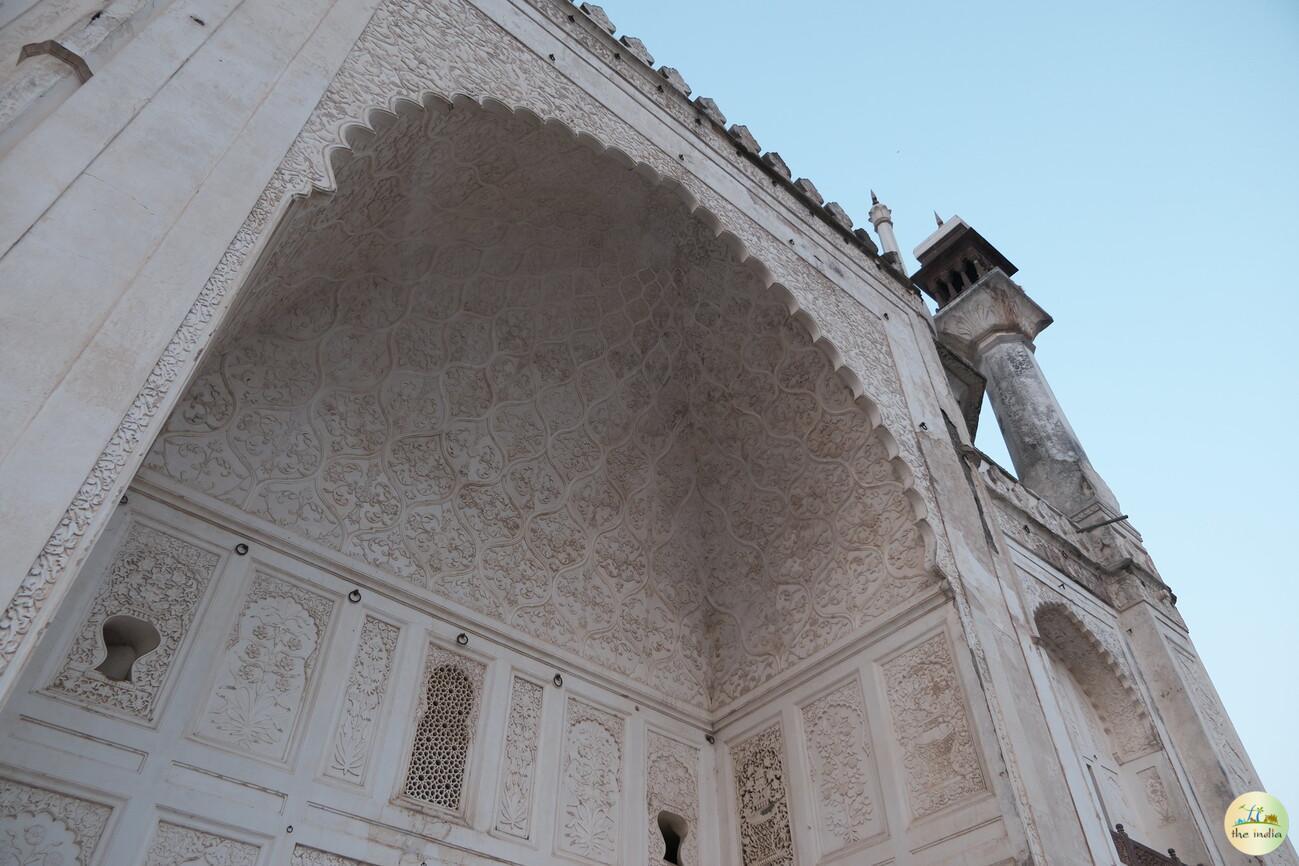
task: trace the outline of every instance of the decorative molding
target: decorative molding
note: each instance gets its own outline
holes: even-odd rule
[[[851,679],[804,706],[801,710],[822,851],[828,854],[878,836],[886,831],[881,791],[861,685],[854,674]]]
[[[330,755],[324,775],[354,784],[364,786],[375,736],[394,661],[394,655],[400,631],[399,627],[368,614],[364,618],[351,671],[346,686],[341,713],[330,747]]]
[[[38,787],[7,778],[0,778],[0,860],[20,866],[64,864],[68,866],[88,866],[95,861],[96,853],[113,810],[111,806]]]
[[[280,763],[287,761],[300,722],[304,705],[309,698],[316,666],[336,604],[334,600],[289,580],[257,570],[218,663],[218,673],[195,733],[201,738],[232,747],[239,751]]]
[[[892,717],[894,737],[901,754],[912,819],[923,818],[988,790],[967,712],[965,697],[946,633],[938,633],[887,661],[882,665],[887,701]]]
[[[220,561],[220,556],[169,531],[134,520],[122,540],[96,597],[73,642],[66,660],[45,689],[50,693],[146,723],[155,722],[159,704],[198,611],[202,608],[211,579]],[[96,669],[107,657],[102,631],[106,620],[124,614],[150,623],[159,633],[158,647],[134,661],[126,681],[110,680]]]
[[[777,722],[767,728],[730,747],[736,792],[742,866],[796,866],[787,794],[787,783],[784,764],[784,742],[781,724]]]
[[[531,838],[534,793],[544,693],[542,686],[516,674],[512,679],[509,710],[507,720],[495,827],[497,831],[526,840]]]
[[[559,802],[556,850],[595,863],[616,863],[620,847],[620,830],[625,719],[577,698],[569,697],[567,704],[563,754],[559,784]]]

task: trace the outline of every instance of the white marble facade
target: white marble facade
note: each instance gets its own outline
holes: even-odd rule
[[[77,1],[21,0],[0,8],[0,52],[49,39],[61,45],[0,73],[0,190],[15,191],[0,218],[0,288],[14,287],[2,318],[0,444],[0,591],[0,864],[394,866],[452,863],[786,866],[821,864],[1116,863],[1110,824],[1189,862],[1236,863],[1213,833],[1217,800],[1258,780],[1136,535],[1079,533],[1064,515],[972,453],[923,305],[865,234],[722,115],[595,8],[554,0],[395,0],[114,3],[102,16]]]

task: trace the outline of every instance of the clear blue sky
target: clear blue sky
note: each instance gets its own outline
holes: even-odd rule
[[[1192,630],[1192,635],[1267,788],[1299,816],[1299,671],[1299,590],[1295,562],[1299,528],[1296,387],[1299,347],[1299,2],[1218,2],[866,2],[772,3],[609,0],[605,7],[622,33],[641,37],[659,62],[679,67],[697,94],[714,96],[729,119],[743,124],[864,225],[871,187],[892,207],[900,244],[906,253],[933,229],[931,210],[962,215],[1021,267],[1017,279],[1057,320],[1038,340],[1039,359],[1088,452],[1143,535]],[[1010,467],[989,411],[978,444]]]

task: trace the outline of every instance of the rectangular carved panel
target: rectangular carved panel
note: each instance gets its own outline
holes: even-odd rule
[[[515,675],[512,682],[510,703],[495,826],[498,831],[524,839],[530,838],[533,795],[543,699],[543,686]]]
[[[152,843],[147,854],[144,866],[176,866],[180,864],[193,864],[229,866],[257,866],[260,852],[259,846],[161,820],[158,826]]]
[[[976,749],[964,697],[947,638],[944,634],[937,634],[886,662],[883,667],[887,695],[897,744],[901,752],[912,815],[916,818],[931,814],[988,789]]]
[[[805,706],[802,710],[808,760],[812,778],[822,852],[830,853],[880,834],[885,829],[878,775],[860,681],[855,677]]]
[[[336,603],[331,599],[282,578],[259,572],[254,578],[219,660],[217,678],[197,730],[200,737],[229,745],[254,755],[281,762],[287,760]]]
[[[0,862],[19,864],[63,864],[67,866],[87,866],[92,862],[112,812],[109,806],[8,779],[0,779]]]
[[[355,784],[363,784],[388,683],[400,628],[368,614],[364,619],[344,698],[344,705],[331,742],[330,755],[325,771],[325,775]]]
[[[373,866],[369,863],[298,844],[295,846],[291,855],[290,866]]]
[[[699,749],[651,730],[647,732],[646,747],[647,796],[649,837],[649,862],[656,866],[664,861],[666,850],[665,836],[659,822],[661,812],[667,812],[686,820],[685,837],[679,844],[677,863],[681,866],[698,866],[699,807],[698,796],[698,771]]]
[[[162,530],[135,521],[129,528],[64,663],[45,690],[117,714],[148,723],[156,718],[162,693],[219,562],[219,555]],[[118,617],[128,617],[156,629],[157,646],[140,655],[129,667],[128,679],[110,678],[96,668],[106,661],[105,622],[111,630]]]
[[[616,861],[619,847],[624,733],[624,718],[572,697],[568,699],[560,790],[559,830],[557,844],[559,850],[599,863],[610,864]]]
[[[796,860],[793,848],[783,755],[784,747],[782,728],[778,722],[730,748],[734,767],[742,863],[746,866],[794,866]]]

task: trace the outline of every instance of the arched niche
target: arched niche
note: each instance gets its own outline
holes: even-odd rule
[[[1209,856],[1191,817],[1189,803],[1144,703],[1123,664],[1092,627],[1064,602],[1046,602],[1035,609],[1034,620],[1047,660],[1057,704],[1066,726],[1071,749],[1081,763],[1090,795],[1112,831],[1119,824],[1130,838],[1159,852],[1175,848],[1184,859]]]
[[[226,325],[147,458],[148,470],[412,584],[431,596],[567,650],[686,705],[717,707],[862,631],[933,584],[931,531],[895,442],[830,343],[781,286],[678,185],[566,126],[491,102],[431,98],[371,116],[373,130],[349,129],[349,148],[331,154],[337,192],[318,191],[295,202],[280,222]]]

